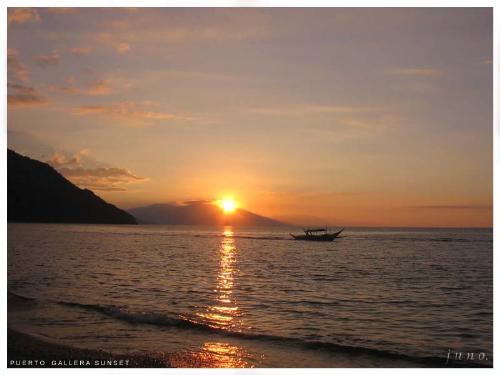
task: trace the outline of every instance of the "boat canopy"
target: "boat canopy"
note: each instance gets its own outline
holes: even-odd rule
[[[316,229],[306,229],[303,231],[307,233],[320,232],[325,232],[328,230],[324,228],[318,228]]]

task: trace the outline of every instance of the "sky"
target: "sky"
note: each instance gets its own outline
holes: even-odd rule
[[[492,167],[493,130],[492,13],[491,8],[66,8],[8,8],[8,146],[25,155],[45,161],[78,186],[88,188],[111,203],[125,209],[152,204],[234,198],[243,209],[296,224],[324,224],[346,226],[492,227]]]

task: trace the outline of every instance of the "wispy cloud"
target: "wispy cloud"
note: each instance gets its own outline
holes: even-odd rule
[[[41,21],[41,18],[37,10],[33,8],[8,8],[8,25],[15,24],[15,23],[20,24],[31,22],[35,22],[36,23]]]
[[[267,107],[256,107],[248,108],[247,111],[257,114],[279,116],[291,116],[317,114],[347,114],[360,113],[377,112],[381,110],[379,108],[371,107],[341,106],[317,105],[299,105],[297,106]]]
[[[177,19],[161,20],[161,26],[157,26],[158,18],[150,13],[141,17],[130,18],[126,20],[115,20],[109,23],[110,29],[94,32],[91,38],[99,43],[107,45],[114,49],[116,53],[123,54],[129,52],[135,43],[143,44],[146,42],[154,44],[160,44],[168,43],[168,45],[204,42],[216,42],[214,43],[250,40],[269,35],[269,26],[257,21],[255,17],[250,20],[239,12],[231,12],[227,11],[223,19],[207,23],[200,23],[199,19],[188,21],[189,25],[180,25]]]
[[[64,80],[64,84],[60,85],[49,85],[49,89],[54,92],[58,92],[62,93],[66,95],[75,95],[80,93],[80,89],[75,85],[75,81],[74,77],[66,77]]]
[[[420,77],[434,77],[442,75],[443,71],[439,69],[426,67],[412,67],[410,68],[394,68],[386,70],[386,74],[397,76]]]
[[[133,39],[133,35],[127,35],[127,38],[123,37],[122,33],[118,33],[106,31],[107,32],[99,32],[95,34],[94,38],[97,42],[108,46],[113,49],[116,53],[121,55],[125,54],[129,52],[131,48],[130,42],[124,39]]]
[[[77,12],[78,8],[70,7],[47,7],[45,8],[39,8],[42,10],[48,13],[55,14],[73,14]]]
[[[8,83],[8,104],[9,108],[14,107],[32,107],[44,105],[48,103],[48,100],[35,89],[35,88],[27,86],[23,84],[15,83]]]
[[[435,92],[439,89],[439,79],[444,75],[444,71],[440,69],[429,67],[409,67],[405,68],[395,68],[386,70],[384,73],[388,76],[394,77],[396,79],[389,83],[388,87],[404,93],[429,94]]]
[[[130,45],[128,43],[122,42],[117,45],[116,45],[115,49],[117,53],[121,54],[125,54],[125,53],[129,52],[130,49]]]
[[[64,176],[81,188],[87,188],[92,190],[113,191],[125,191],[128,184],[147,181],[149,179],[136,175],[126,168],[108,167],[91,167],[85,166],[89,161],[88,157],[89,149],[82,149],[76,153],[70,154],[59,151],[55,151],[47,162],[56,169]]]
[[[81,56],[86,55],[91,52],[91,48],[87,47],[75,47],[70,49],[71,54],[75,55],[76,56]]]
[[[29,86],[27,84],[30,80],[30,72],[23,63],[19,60],[17,51],[9,48],[7,52],[8,80],[7,90],[8,92],[8,108],[21,108],[42,106],[48,103],[47,98],[42,95],[35,87]]]
[[[17,80],[24,83],[29,81],[30,77],[30,72],[23,63],[22,64],[18,57],[18,53],[15,49],[8,48],[7,53],[7,63],[9,80]]]
[[[175,115],[171,113],[156,110],[152,110],[150,106],[143,103],[141,104],[130,101],[121,103],[102,105],[89,105],[81,106],[75,111],[73,113],[80,116],[92,115],[96,115],[109,117],[127,121],[134,123],[148,123],[162,120],[171,121],[177,120],[182,121],[189,121],[194,119],[189,117]]]
[[[136,7],[120,7],[116,9],[126,13],[138,13],[140,9]]]
[[[73,77],[66,77],[63,84],[57,85],[50,85],[49,88],[55,92],[59,92],[64,94],[94,96],[104,96],[119,93],[129,88],[131,83],[127,80],[117,78],[103,79],[92,81],[79,87]]]
[[[90,83],[87,88],[86,93],[91,96],[97,96],[108,95],[114,92],[113,86],[112,85],[110,81],[104,80],[101,80]]]
[[[332,132],[337,133],[339,129],[329,126],[332,124],[347,128],[370,129],[376,128],[380,129],[394,126],[399,124],[403,121],[403,117],[400,113],[394,112],[386,108],[365,106],[320,105],[292,105],[288,106],[262,107],[254,107],[245,109],[247,112],[261,116],[268,116],[288,118],[291,117],[304,118],[308,120],[319,120],[324,124],[328,124],[328,128],[321,127],[320,129],[309,126],[307,131],[323,133],[324,134]]]
[[[126,191],[126,185],[133,183],[142,182],[146,181],[148,179],[136,175],[127,169],[121,168],[82,168],[84,167],[68,168],[65,167],[57,169],[61,174],[80,187],[93,190],[110,191]]]
[[[409,208],[429,210],[488,210],[493,208],[492,205],[484,204],[478,204],[474,205],[431,205],[411,206],[407,208]]]
[[[35,57],[35,60],[39,66],[45,67],[59,64],[61,57],[57,51],[55,51],[47,55],[42,55]]]
[[[157,30],[157,38],[170,43],[176,43],[202,41],[219,41],[217,42],[236,40],[234,41],[249,39],[262,36],[267,34],[267,31],[259,27],[239,29],[213,25],[213,26],[187,28],[174,28],[166,30]]]

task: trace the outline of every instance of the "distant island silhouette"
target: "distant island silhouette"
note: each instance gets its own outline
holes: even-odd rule
[[[210,202],[204,201],[193,201],[182,204],[155,204],[128,210],[138,221],[141,224],[160,224],[183,225],[223,225],[246,226],[284,226],[288,224],[241,209],[236,209],[232,214],[224,214],[220,208]]]
[[[23,156],[8,148],[7,182],[8,210],[7,221],[13,222],[77,223],[122,224],[137,224],[135,218],[128,213],[105,201],[88,189],[81,189],[66,179],[48,164]]]

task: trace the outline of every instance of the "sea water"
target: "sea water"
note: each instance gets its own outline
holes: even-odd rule
[[[288,228],[243,228],[221,227],[22,224],[8,224],[8,290],[11,295],[32,301],[32,308],[9,312],[7,324],[14,329],[75,347],[107,350],[116,353],[180,353],[178,366],[265,367],[350,367],[443,365],[461,353],[460,361],[488,366],[492,364],[493,239],[491,229],[432,229],[348,228],[333,242],[304,242],[291,239]]]

